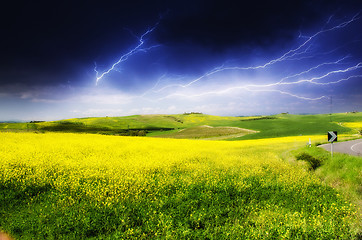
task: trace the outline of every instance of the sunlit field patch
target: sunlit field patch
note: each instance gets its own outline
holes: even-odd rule
[[[0,133],[0,192],[0,225],[2,229],[19,239],[77,239],[88,238],[103,239],[126,238],[148,239],[157,238],[184,239],[191,238],[206,239],[280,239],[284,238],[349,239],[354,237],[355,208],[333,189],[324,185],[305,168],[292,165],[280,159],[280,154],[288,149],[302,147],[311,137],[313,141],[320,141],[326,136],[304,136],[234,142],[139,138],[80,134],[48,133],[44,134],[26,133]]]
[[[360,122],[347,122],[342,125],[344,125],[350,128],[362,128],[362,121]]]
[[[362,121],[358,122],[349,122],[343,123],[343,125],[349,128],[354,129],[360,131],[361,134],[362,132]]]

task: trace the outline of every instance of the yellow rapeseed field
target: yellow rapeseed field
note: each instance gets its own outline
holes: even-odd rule
[[[346,122],[344,123],[343,124],[343,125],[349,128],[351,128],[362,129],[362,122]]]
[[[38,134],[34,133],[16,133],[6,132],[0,134],[0,187],[10,195],[2,206],[1,212],[5,217],[0,222],[1,228],[23,239],[31,239],[36,233],[40,238],[73,239],[101,236],[111,239],[116,237],[153,238],[232,238],[271,239],[295,238],[311,238],[318,235],[324,240],[337,235],[341,239],[348,239],[353,231],[351,227],[355,214],[354,208],[332,189],[324,185],[312,174],[306,168],[288,163],[280,158],[282,152],[305,145],[311,137],[313,142],[323,140],[326,136],[303,136],[229,142],[219,141],[181,140],[134,137],[107,136],[87,134],[53,133]],[[25,216],[23,223],[13,223]],[[15,206],[13,212],[9,206]]]

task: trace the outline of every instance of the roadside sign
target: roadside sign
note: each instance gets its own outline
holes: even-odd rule
[[[328,131],[328,141],[332,143],[335,141],[337,141],[337,131]]]

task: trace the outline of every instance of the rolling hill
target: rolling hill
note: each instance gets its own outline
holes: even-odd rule
[[[339,134],[357,132],[354,124],[362,121],[362,113],[340,113],[332,114],[302,115],[282,114],[267,116],[243,117],[227,117],[207,115],[206,114],[192,113],[194,114],[154,115],[137,115],[122,117],[100,117],[78,118],[46,122],[10,123],[0,123],[0,130],[5,131],[31,131],[72,132],[94,133],[112,135],[132,135],[139,136],[181,138],[203,138],[227,135],[232,135],[231,140],[240,140],[290,136],[323,134],[331,130],[338,131]],[[246,129],[253,133],[236,136],[229,131],[236,128]],[[199,127],[206,125],[215,128],[210,136],[211,128],[207,128]],[[180,131],[184,133],[181,136]]]

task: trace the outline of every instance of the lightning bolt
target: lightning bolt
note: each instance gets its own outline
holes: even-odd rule
[[[158,101],[163,100],[174,97],[190,98],[203,97],[201,96],[212,95],[221,95],[227,93],[231,91],[240,90],[242,89],[251,92],[276,92],[285,95],[291,96],[299,99],[313,101],[320,100],[324,98],[329,98],[326,96],[322,96],[314,98],[306,97],[301,96],[287,92],[275,89],[271,89],[259,90],[251,89],[246,86],[235,86],[237,87],[233,87],[218,91],[211,91],[193,95],[177,93],[171,94],[167,96],[158,99]]]
[[[348,55],[336,61],[332,62],[322,63],[309,69],[293,75],[287,76],[281,79],[280,82],[280,83],[288,79],[297,77],[311,72],[322,67],[322,66],[331,65],[339,64],[341,62],[350,57],[350,55]]]
[[[111,67],[101,73],[98,71],[96,61],[95,64],[94,71],[96,74],[96,85],[98,85],[99,81],[105,76],[109,74],[112,71],[116,71],[115,67],[123,62],[124,62],[130,57],[137,53],[142,52],[146,52],[153,48],[161,46],[159,45],[154,45],[146,48],[142,48],[145,42],[145,37],[151,33],[156,29],[159,24],[159,22],[158,22],[151,28],[150,28],[145,32],[138,38],[138,44],[128,52],[122,55],[116,62],[111,65]]]
[[[221,95],[233,91],[243,89],[250,92],[277,92],[281,94],[288,95],[299,99],[313,101],[320,100],[324,98],[329,98],[326,96],[322,96],[314,98],[307,97],[301,96],[280,90],[276,89],[258,89],[261,88],[267,88],[285,85],[294,85],[303,83],[307,83],[317,85],[328,85],[335,84],[355,78],[361,78],[362,75],[354,75],[334,81],[324,82],[316,82],[316,80],[320,80],[326,78],[331,75],[340,73],[344,73],[361,68],[362,68],[362,61],[354,66],[344,69],[337,70],[329,72],[320,76],[315,77],[308,79],[301,79],[296,81],[288,82],[284,82],[286,79],[302,75],[303,74],[308,73],[324,65],[333,64],[339,63],[342,59],[329,63],[324,63],[297,74],[286,77],[277,82],[268,84],[261,84],[259,85],[255,84],[251,84],[239,86],[235,86],[221,90],[217,91],[210,91],[194,95],[188,94],[174,93],[158,99],[158,100],[162,100],[173,97],[183,97],[188,98],[199,97],[207,95]]]
[[[344,61],[352,56],[348,55],[333,61],[327,62],[323,62],[297,73],[286,76],[270,84],[250,84],[230,87],[219,91],[210,91],[193,95],[189,94],[184,94],[176,92],[160,98],[157,100],[161,100],[173,97],[198,97],[206,95],[219,94],[223,94],[237,90],[243,90],[253,92],[277,92],[281,94],[287,95],[304,100],[320,100],[328,97],[324,96],[313,98],[301,96],[277,89],[269,89],[275,87],[282,86],[303,84],[304,83],[314,85],[326,85],[335,84],[355,78],[362,77],[362,75],[357,74],[336,80],[332,81],[327,79],[333,76],[338,76],[338,74],[349,73],[362,68],[362,62],[343,68],[336,68],[336,66],[348,64]],[[278,57],[260,65],[243,67],[237,66],[230,67],[222,65],[211,70],[199,77],[182,84],[170,84],[160,88],[156,89],[160,82],[159,81],[149,90],[142,95],[143,96],[151,92],[159,93],[171,88],[183,88],[185,89],[204,79],[212,77],[218,73],[235,70],[240,71],[257,70],[261,70],[269,68],[278,63],[282,63],[286,61],[297,61],[308,58],[315,58],[318,54],[312,55],[313,41],[318,37],[329,32],[330,32],[345,28],[359,19],[360,13],[357,13],[350,19],[339,24],[329,27],[327,27],[332,20],[333,16],[330,16],[321,30],[310,36],[303,36],[301,32],[298,38],[303,38],[304,40],[296,47],[285,52]],[[335,68],[320,75],[309,78],[301,78],[304,76],[322,68],[327,66],[331,66]],[[339,49],[337,48],[330,51],[322,53],[318,55],[327,55]],[[326,78],[328,82],[320,82]],[[297,80],[290,81],[295,78]]]

